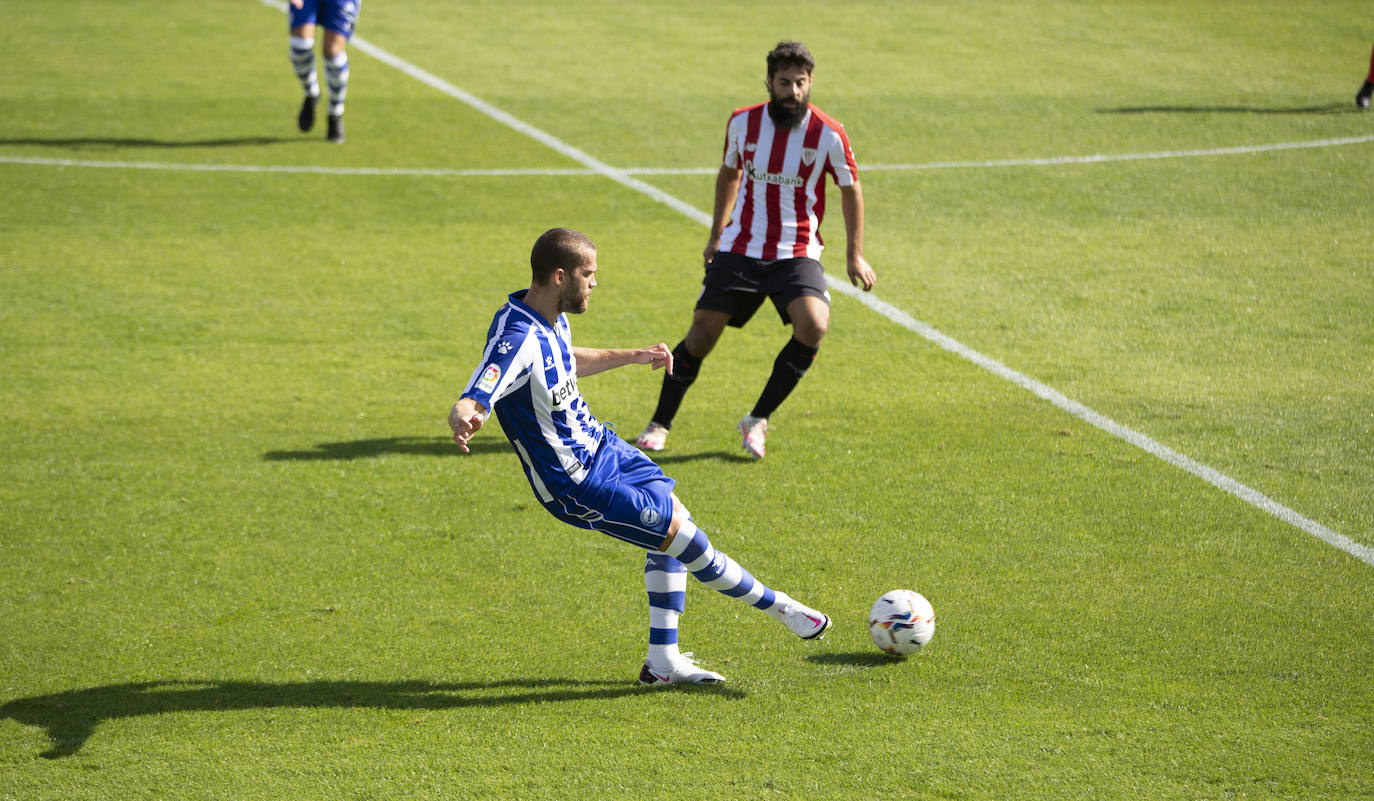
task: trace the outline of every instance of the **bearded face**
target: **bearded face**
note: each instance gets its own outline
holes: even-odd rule
[[[799,124],[807,113],[811,89],[811,75],[804,67],[794,66],[781,68],[768,80],[770,99],[767,105],[767,110],[775,126],[779,128],[793,128]]]
[[[595,274],[596,266],[594,253],[588,263],[568,271],[569,279],[562,289],[559,296],[559,313],[580,314],[585,312],[588,305],[591,289],[596,286]]]

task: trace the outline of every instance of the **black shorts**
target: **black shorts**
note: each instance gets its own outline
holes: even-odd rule
[[[830,302],[828,287],[822,265],[817,260],[805,257],[767,261],[756,259],[730,252],[720,251],[714,257],[703,280],[703,288],[695,308],[731,314],[730,326],[743,327],[761,305],[765,297],[771,299],[783,323],[792,323],[786,309],[792,301],[804,296],[814,296]]]

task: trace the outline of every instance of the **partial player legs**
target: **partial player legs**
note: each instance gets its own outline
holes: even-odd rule
[[[645,571],[645,583],[650,609],[650,629],[648,655],[639,677],[639,683],[647,685],[686,683],[702,684],[724,682],[724,676],[701,668],[691,658],[691,654],[681,654],[678,645],[677,621],[684,610],[687,570],[679,561],[662,553],[649,552],[646,556]]]
[[[672,375],[665,374],[658,404],[648,426],[636,441],[636,445],[644,450],[661,451],[664,447],[667,434],[688,390],[697,377],[702,362],[713,349],[731,318],[727,313],[697,308],[687,335],[673,350],[674,364]]]
[[[793,322],[794,335],[779,352],[768,380],[752,411],[738,425],[743,449],[755,458],[763,458],[769,418],[791,393],[811,366],[818,352],[818,346],[828,329],[829,317],[829,304],[822,298],[808,295],[797,298],[788,304],[788,313]]]
[[[693,577],[706,586],[730,597],[735,598],[770,614],[803,639],[814,639],[822,636],[832,623],[828,616],[800,604],[784,593],[773,590],[757,580],[730,557],[713,547],[705,532],[688,519],[683,521],[663,552],[680,562]]]
[[[1361,109],[1369,109],[1371,106],[1371,98],[1374,97],[1374,51],[1371,51],[1371,57],[1370,70],[1363,84],[1357,94],[1355,100],[1357,107]]]
[[[659,401],[650,422],[635,443],[639,448],[651,451],[663,451],[668,432],[687,391],[697,377],[702,358],[694,355],[687,349],[685,339],[673,349],[673,372],[664,375]]]
[[[646,589],[649,595],[651,623],[649,656],[639,678],[640,683],[654,685],[681,683],[717,683],[726,681],[722,675],[700,668],[690,658],[690,654],[680,654],[677,643],[677,621],[685,605],[685,577],[688,572],[705,586],[764,611],[802,639],[821,639],[831,626],[831,619],[825,614],[800,604],[784,593],[773,590],[757,580],[730,557],[714,548],[706,534],[689,519],[680,516],[676,533],[661,553],[650,552],[646,559]]]
[[[327,137],[330,142],[340,143],[345,140],[342,120],[349,79],[349,63],[346,49],[347,39],[344,35],[334,31],[326,30],[324,40],[324,58],[326,75],[330,92],[329,125]]]
[[[320,93],[314,55],[314,25],[309,25],[293,29],[290,39],[290,55],[293,69],[304,91],[304,97],[298,117],[298,126],[303,133],[313,128],[315,109]]]

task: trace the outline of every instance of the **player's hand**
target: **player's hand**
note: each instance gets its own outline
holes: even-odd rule
[[[653,370],[664,369],[670,376],[673,371],[673,357],[672,352],[665,343],[660,343],[637,352],[639,363],[650,364]]]
[[[299,10],[303,8],[303,0],[290,0],[290,4],[295,8]]]
[[[862,255],[850,257],[847,267],[848,275],[853,285],[862,287],[864,291],[871,291],[876,282],[876,275],[873,269]]]
[[[712,237],[703,251],[703,259],[705,267],[709,267],[713,261],[716,254],[719,250],[720,237]]]
[[[465,399],[454,404],[449,415],[449,424],[454,433],[454,442],[466,453],[470,452],[467,443],[471,438],[482,426],[484,422],[482,414],[473,402]]]

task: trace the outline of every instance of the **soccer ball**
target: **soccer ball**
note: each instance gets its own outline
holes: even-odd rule
[[[879,597],[872,607],[869,616],[869,631],[875,643],[881,650],[894,655],[908,655],[918,651],[929,642],[935,632],[935,614],[932,606],[926,598],[912,590],[899,589],[888,592]]]

